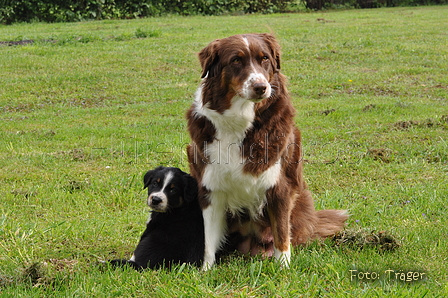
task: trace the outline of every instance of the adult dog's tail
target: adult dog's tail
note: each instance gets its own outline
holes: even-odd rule
[[[335,235],[337,233],[343,229],[345,222],[349,216],[346,210],[321,210],[316,212],[316,222],[314,232],[312,238],[316,238],[320,237],[323,238]]]
[[[315,211],[313,200],[309,191],[305,189],[301,193],[297,199],[291,217],[291,244],[296,245],[304,244],[312,240],[318,238],[323,238],[335,235],[344,228],[345,222],[349,216],[346,210],[325,210]]]

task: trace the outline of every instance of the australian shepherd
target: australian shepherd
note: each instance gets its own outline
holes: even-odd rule
[[[237,231],[242,234],[260,240],[273,238],[273,255],[286,267],[290,262],[290,246],[304,243],[313,238],[330,236],[343,228],[347,215],[345,211],[339,210],[315,211],[313,201],[302,174],[301,132],[294,126],[295,111],[286,88],[286,79],[280,72],[280,47],[273,35],[267,34],[244,34],[213,41],[198,54],[202,69],[202,82],[196,93],[195,99],[187,114],[188,128],[192,142],[187,149],[191,175],[199,181],[198,198],[203,213],[205,244],[203,269],[208,269],[215,263],[215,255],[230,232]]]

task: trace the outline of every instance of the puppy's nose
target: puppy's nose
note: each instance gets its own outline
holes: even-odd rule
[[[267,88],[267,84],[265,83],[254,83],[253,88],[253,89],[255,93],[255,94],[259,95],[263,95],[265,93]]]
[[[151,200],[151,204],[154,206],[155,206],[159,205],[162,201],[162,198],[161,198],[157,196],[153,196]]]

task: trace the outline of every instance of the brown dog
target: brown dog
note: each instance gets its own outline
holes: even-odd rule
[[[294,127],[294,110],[285,85],[286,78],[280,73],[280,48],[274,37],[268,34],[247,34],[233,36],[212,42],[199,53],[203,80],[196,94],[195,100],[187,113],[188,127],[192,142],[187,148],[191,174],[199,182],[199,201],[203,211],[205,236],[204,269],[210,268],[215,263],[215,255],[229,232],[237,231],[244,236],[250,236],[261,242],[269,242],[270,235],[273,235],[274,256],[286,266],[290,263],[290,244],[301,244],[312,238],[329,236],[340,230],[348,216],[345,211],[333,210],[315,211],[313,201],[302,175],[301,139],[299,130]]]

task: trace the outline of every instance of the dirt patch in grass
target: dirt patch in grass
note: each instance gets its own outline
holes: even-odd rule
[[[328,109],[321,111],[314,111],[308,112],[309,117],[310,116],[317,115],[322,115],[326,116],[334,112],[336,112],[336,109],[332,108],[333,109]]]
[[[33,44],[34,42],[34,40],[22,40],[18,41],[0,41],[0,46],[11,46],[24,45]]]
[[[438,119],[428,118],[428,119],[421,121],[413,120],[403,121],[399,121],[395,123],[394,123],[393,127],[398,130],[407,130],[414,127],[426,128],[439,127],[443,127],[448,128],[448,115],[443,115]]]
[[[362,110],[364,112],[366,112],[372,110],[376,108],[376,105],[374,104],[368,104],[370,105],[366,105]]]
[[[366,155],[374,159],[375,160],[387,163],[390,163],[393,159],[393,152],[391,149],[383,148],[373,148],[368,150]]]
[[[88,108],[99,107],[103,107],[107,105],[107,102],[115,100],[115,98],[113,97],[97,96],[94,96],[90,97],[75,97],[67,99],[63,102],[63,103],[72,107],[81,107]]]
[[[335,23],[335,21],[333,20],[329,20],[322,18],[317,18],[316,20],[317,22],[328,23]]]
[[[402,246],[396,236],[392,235],[386,231],[371,231],[363,229],[358,230],[344,230],[337,234],[333,238],[337,246],[345,246],[352,247],[358,249],[362,249],[366,247],[373,247],[377,248],[380,252],[389,251],[393,251]]]
[[[10,277],[6,276],[0,275],[0,288],[3,287],[10,285],[14,282],[14,279]],[[0,292],[1,294],[1,290]]]
[[[89,186],[89,182],[88,180],[82,181],[71,180],[62,188],[65,190],[69,192],[69,193],[73,193],[77,191],[80,191],[84,189]]]
[[[11,106],[5,105],[7,106],[0,107],[1,110],[5,112],[13,112],[11,113],[18,112],[29,112],[34,111],[37,107],[38,106],[34,103],[19,103],[19,104],[15,106]]]
[[[343,92],[350,94],[372,94],[375,96],[385,96],[396,97],[400,96],[405,95],[404,92],[399,91],[389,88],[381,86],[375,86],[365,85],[358,87],[349,87],[348,85],[344,85],[346,88],[343,89]]]
[[[327,116],[328,115],[336,111],[336,109],[326,109],[328,110],[321,111],[320,114]]]
[[[51,259],[41,262],[37,262],[27,266],[28,267],[23,268],[22,273],[20,279],[23,282],[27,281],[31,283],[33,287],[43,286],[50,285],[54,283],[57,274],[63,272],[65,277],[66,276],[73,273],[78,262],[77,260],[59,259]]]
[[[14,189],[10,192],[15,196],[19,197],[23,197],[27,199],[31,197],[36,195],[38,193],[34,191],[30,191],[25,189]]]
[[[412,121],[413,120],[409,121],[400,121],[395,123],[394,126],[397,129],[402,130],[406,130],[414,126],[418,125],[418,122],[416,121]]]
[[[448,115],[442,115],[440,118],[440,122],[443,124],[448,124]]]
[[[88,159],[87,153],[85,153],[83,149],[78,149],[76,148],[71,150],[65,151],[59,151],[49,154],[56,157],[60,157],[65,158],[67,157],[74,161],[84,161]]]

